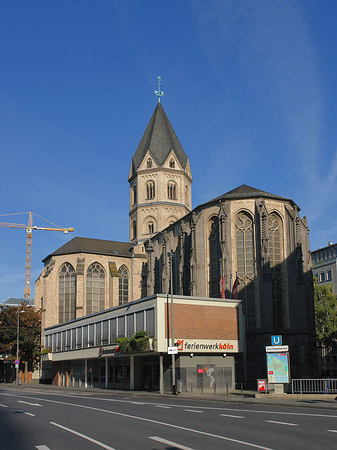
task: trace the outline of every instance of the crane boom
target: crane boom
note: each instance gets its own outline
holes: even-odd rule
[[[27,233],[26,238],[26,253],[25,276],[25,283],[24,296],[25,300],[30,301],[31,287],[30,289],[31,281],[31,259],[32,237],[32,230],[53,231],[62,231],[67,234],[69,232],[74,232],[74,228],[50,227],[41,227],[33,226],[33,221],[32,212],[28,212],[29,216],[27,225],[24,224],[0,222],[0,227],[17,228],[26,229]]]

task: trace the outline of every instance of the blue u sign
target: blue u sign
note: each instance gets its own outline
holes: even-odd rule
[[[271,336],[271,344],[274,345],[282,345],[282,337],[281,335],[277,335],[275,336]]]

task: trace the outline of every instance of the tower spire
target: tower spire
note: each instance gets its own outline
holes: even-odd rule
[[[160,103],[160,99],[164,94],[163,90],[162,92],[161,89],[161,85],[160,87],[162,79],[161,76],[159,76],[157,77],[158,83],[158,90],[155,90],[154,92],[158,99],[158,103]]]

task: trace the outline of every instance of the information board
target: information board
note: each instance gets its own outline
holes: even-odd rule
[[[290,383],[289,362],[289,353],[267,353],[267,365],[268,383],[278,384],[276,383],[285,384]]]

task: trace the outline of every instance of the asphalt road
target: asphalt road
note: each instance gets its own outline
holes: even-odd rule
[[[337,449],[337,409],[304,408],[234,402],[224,402],[176,397],[158,397],[108,393],[102,394],[88,391],[66,392],[51,388],[47,390],[36,388],[22,390],[18,388],[0,389],[0,450],[24,450],[29,449],[48,450],[98,450],[102,448],[109,450],[172,450],[176,449],[189,450],[222,449],[231,450],[256,448],[257,449],[290,450],[294,449],[317,450]]]

